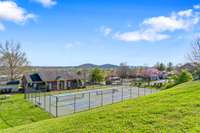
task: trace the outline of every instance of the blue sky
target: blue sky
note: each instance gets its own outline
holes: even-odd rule
[[[103,64],[107,63],[118,64],[121,62],[126,62],[130,65],[152,65],[158,62],[167,62],[172,61],[174,64],[186,62],[188,60],[185,56],[189,53],[191,40],[199,34],[200,12],[199,0],[157,0],[153,1],[147,0],[26,0],[4,1],[0,1],[0,41],[13,40],[20,43],[27,54],[28,59],[30,60],[32,65],[47,66],[66,66],[79,65],[85,63]]]

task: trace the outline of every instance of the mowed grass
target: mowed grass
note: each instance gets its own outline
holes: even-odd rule
[[[22,94],[17,94],[8,96],[7,97],[6,99],[2,98],[6,95],[0,95],[0,130],[3,129],[16,126],[27,124],[38,121],[51,118],[51,116],[47,113],[36,107],[32,104],[24,99],[24,95]]]
[[[95,132],[99,133],[114,132],[122,132],[126,133],[133,132],[133,133],[140,132],[150,132],[148,133],[157,132],[175,133],[180,132],[200,132],[200,82],[198,81],[196,82],[189,82],[175,87],[171,89],[147,96],[138,98],[134,100],[128,100],[117,104],[109,105],[103,107],[88,111],[79,113],[69,116],[47,120],[42,121],[31,124],[21,126],[4,130],[1,132],[10,133],[74,133]]]

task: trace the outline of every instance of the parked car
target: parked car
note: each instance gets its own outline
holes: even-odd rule
[[[5,93],[16,93],[22,91],[19,86],[20,84],[20,82],[18,81],[10,81],[5,84],[3,85],[0,85],[0,94]]]

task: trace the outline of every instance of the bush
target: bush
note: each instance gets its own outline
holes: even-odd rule
[[[176,84],[174,82],[170,82],[165,84],[165,89],[168,89],[174,87]]]
[[[176,77],[176,84],[179,84],[193,80],[192,74],[186,70],[182,70],[180,74]]]

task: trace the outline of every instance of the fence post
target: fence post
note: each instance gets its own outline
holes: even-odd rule
[[[46,111],[46,94],[45,92],[43,96],[44,98],[44,108]]]
[[[103,91],[101,89],[101,106],[103,106]]]
[[[30,101],[32,101],[32,91],[30,91]]]
[[[49,95],[49,111],[51,114],[51,95]]]
[[[146,89],[144,87],[144,97],[145,95],[145,91]]]
[[[32,94],[31,98],[33,103],[34,103],[34,92],[32,90]]]
[[[24,99],[27,99],[26,92],[26,88],[24,91]]]
[[[130,96],[130,100],[132,97],[132,93],[130,92],[132,92],[131,88],[129,88],[130,90],[129,89]]]
[[[56,117],[58,117],[58,97],[56,95]]]
[[[31,94],[30,90],[29,93],[28,99],[30,100]]]
[[[74,94],[74,114],[76,111],[76,94]]]
[[[41,92],[39,90],[39,103],[40,107],[42,107],[41,102]]]
[[[151,88],[151,95],[153,93]]]
[[[29,90],[29,101],[31,97],[31,90]]]
[[[91,93],[89,92],[89,110],[91,105],[90,104],[91,104],[90,101],[90,97]]]
[[[114,102],[114,89],[112,89],[112,105]]]
[[[29,99],[29,92],[27,92],[26,100],[27,99]]]
[[[29,97],[29,101],[31,101],[31,93],[30,91]]]
[[[121,99],[123,102],[123,88],[122,86],[122,90],[121,94],[122,92]]]
[[[140,90],[138,86],[138,98],[140,95]]]
[[[29,101],[31,98],[31,91],[29,94]]]
[[[36,97],[37,92],[35,90],[35,105],[37,105],[37,95]]]

